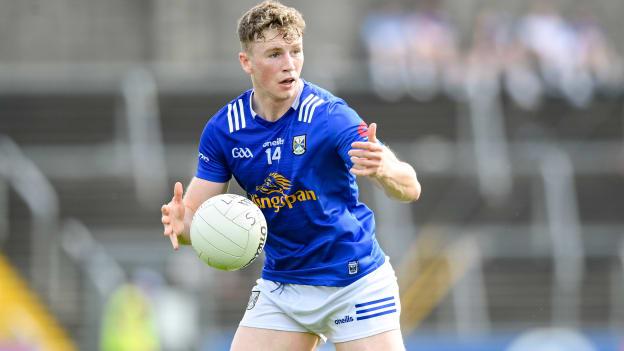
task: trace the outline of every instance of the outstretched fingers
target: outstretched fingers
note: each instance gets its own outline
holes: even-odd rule
[[[174,191],[173,202],[175,202],[177,204],[182,204],[183,187],[181,182],[176,182],[174,186]]]
[[[164,227],[164,231],[163,232],[164,236],[168,236],[175,251],[179,249],[179,245],[176,228],[175,227],[178,220],[175,216],[178,215],[178,208],[183,206],[182,198],[183,196],[183,187],[181,182],[176,182],[174,186],[174,192],[172,200],[168,204],[164,204],[161,208],[161,221]]]
[[[168,235],[167,233],[170,226],[171,219],[170,217],[170,213],[168,204],[164,204],[161,208],[161,214],[162,214],[161,218],[161,222],[164,226],[164,235]]]
[[[351,163],[352,161],[354,167],[359,168],[374,167],[378,167],[380,163],[378,159],[361,158],[357,157],[351,157]]]
[[[361,149],[352,149],[348,151],[348,155],[352,158],[360,158],[373,159],[380,160],[382,156],[382,150],[380,149],[377,151],[369,151]]]
[[[174,232],[173,224],[171,222],[171,218],[168,216],[162,216],[161,220],[164,226],[164,233],[163,231],[164,236],[168,236],[174,249],[174,250],[178,250],[179,246],[177,235]]]
[[[377,143],[376,131],[377,127],[376,123],[371,123],[368,127],[368,136],[369,142],[376,143]]]
[[[355,166],[350,169],[350,171],[351,173],[357,176],[370,176],[374,174],[375,172],[375,170],[371,168],[359,167]]]
[[[357,149],[367,150],[372,151],[380,151],[383,149],[381,145],[375,142],[365,141],[356,141],[351,144],[352,150]]]
[[[174,250],[178,250],[179,246],[177,235],[173,234],[170,234],[169,237]]]

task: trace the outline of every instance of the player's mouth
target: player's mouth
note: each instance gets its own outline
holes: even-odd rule
[[[296,79],[294,78],[288,78],[279,82],[279,85],[285,88],[291,88],[294,84],[296,81]]]

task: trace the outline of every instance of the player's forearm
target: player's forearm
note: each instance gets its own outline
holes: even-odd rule
[[[389,166],[384,173],[375,178],[376,182],[382,187],[388,196],[397,200],[405,202],[411,202],[419,199],[421,191],[421,186],[418,181],[416,173],[412,166],[395,158],[395,159],[389,162]]]

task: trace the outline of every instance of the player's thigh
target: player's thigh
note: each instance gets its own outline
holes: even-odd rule
[[[230,351],[247,351],[251,350],[258,351],[284,351],[299,350],[303,351],[314,350],[318,344],[319,338],[317,335],[309,333],[283,331],[259,328],[239,326],[233,340]]]
[[[335,344],[336,351],[371,351],[375,350],[394,351],[405,351],[402,335],[400,330],[396,329],[367,337],[359,339]]]

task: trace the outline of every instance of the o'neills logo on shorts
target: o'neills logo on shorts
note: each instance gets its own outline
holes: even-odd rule
[[[298,190],[291,194],[289,192],[291,188],[291,183],[288,179],[276,172],[271,172],[265,179],[262,185],[256,187],[256,191],[261,194],[251,194],[251,199],[260,209],[272,208],[275,212],[279,212],[284,207],[291,209],[297,202],[310,201],[317,201],[317,196],[313,190]]]
[[[346,317],[339,319],[337,319],[333,322],[337,325],[352,322],[354,321],[354,318],[348,315],[344,316]]]

